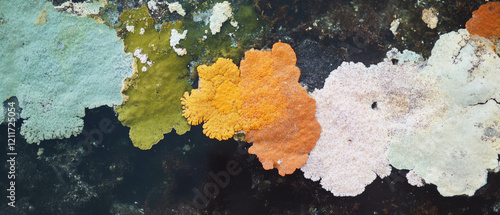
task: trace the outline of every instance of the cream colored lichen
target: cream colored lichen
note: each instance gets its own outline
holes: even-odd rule
[[[179,2],[174,2],[172,3],[168,3],[168,7],[170,12],[173,13],[173,12],[177,12],[179,15],[184,16],[186,15],[186,13],[182,6]]]
[[[422,21],[424,21],[430,29],[433,29],[437,27],[438,21],[438,14],[437,9],[436,9],[432,7],[428,9],[424,9],[422,12]]]
[[[326,81],[323,89],[314,91],[311,95],[316,101],[317,108],[316,117],[322,128],[320,138],[315,147],[310,153],[307,163],[301,168],[305,177],[316,181],[321,180],[321,185],[336,196],[355,196],[363,192],[366,186],[372,182],[378,176],[382,178],[390,174],[391,168],[385,154],[390,141],[390,136],[403,134],[413,129],[427,127],[431,119],[440,115],[445,107],[439,99],[439,93],[432,90],[429,82],[419,79],[419,65],[409,62],[395,65],[387,61],[367,67],[360,63],[344,63],[330,74]]]
[[[180,48],[176,46],[178,46],[181,39],[185,39],[187,35],[188,30],[184,30],[183,33],[179,33],[176,29],[173,29],[171,30],[170,45],[174,50],[177,54],[178,56],[182,56],[187,54],[187,50],[184,48]]]
[[[232,18],[233,15],[231,5],[228,1],[225,1],[221,3],[216,3],[212,9],[212,14],[209,19],[210,23],[210,28],[212,35],[214,35],[219,32],[221,28],[223,23]]]

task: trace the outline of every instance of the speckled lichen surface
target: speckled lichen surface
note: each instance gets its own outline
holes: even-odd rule
[[[354,1],[210,0],[204,1],[110,0],[76,1],[0,0],[0,49],[0,94],[5,97],[0,119],[0,132],[0,141],[11,142],[14,137],[17,144],[0,152],[9,156],[4,162],[0,185],[10,197],[0,207],[0,211],[10,214],[355,214],[495,214],[500,212],[499,156],[500,148],[498,89],[500,45],[494,20],[498,18],[498,1],[473,0],[431,1],[407,0]],[[274,44],[288,44],[278,61],[270,54]]]

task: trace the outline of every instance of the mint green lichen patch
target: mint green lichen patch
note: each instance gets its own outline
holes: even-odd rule
[[[104,105],[111,106],[121,104],[123,98],[120,92],[123,87],[123,80],[132,74],[132,57],[123,52],[124,45],[118,38],[115,31],[102,24],[97,24],[93,18],[81,18],[65,13],[56,12],[51,4],[42,0],[33,1],[0,1],[0,8],[3,20],[0,26],[0,65],[2,77],[0,81],[0,100],[4,100],[12,96],[16,96],[22,109],[21,118],[25,119],[21,129],[21,133],[29,143],[38,143],[43,140],[50,139],[65,138],[81,133],[83,126],[82,118],[85,114],[85,108],[92,108]]]

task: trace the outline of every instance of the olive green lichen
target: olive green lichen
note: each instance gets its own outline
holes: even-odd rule
[[[169,22],[163,24],[159,33],[154,26],[154,21],[149,15],[147,7],[143,7],[124,12],[119,18],[123,25],[123,37],[127,52],[133,53],[135,60],[135,73],[130,79],[126,80],[127,85],[123,93],[128,99],[120,106],[115,109],[123,125],[130,127],[130,137],[134,145],[139,148],[145,150],[149,149],[163,138],[164,134],[171,132],[172,128],[176,130],[177,134],[183,134],[190,130],[190,126],[182,115],[180,99],[184,92],[192,89],[187,79],[187,65],[191,59],[186,56],[180,58],[170,46],[171,29],[177,29],[181,26],[181,22],[173,23]]]

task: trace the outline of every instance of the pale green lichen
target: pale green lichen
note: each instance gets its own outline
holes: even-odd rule
[[[32,1],[0,1],[0,12],[4,21],[0,25],[0,66],[2,75],[0,93],[0,101],[12,96],[16,96],[22,109],[21,117],[25,119],[21,129],[21,133],[29,143],[36,143],[48,139],[65,138],[81,133],[83,126],[82,118],[85,114],[85,108],[93,108],[104,105],[112,106],[120,104],[123,98],[120,92],[123,87],[123,79],[132,74],[132,57],[123,52],[123,44],[118,38],[115,31],[102,24],[97,24],[93,18],[80,18],[64,13],[56,12],[51,4],[41,0]],[[38,17],[45,17],[45,22],[40,22],[36,25]]]
[[[447,107],[441,116],[436,116],[428,126],[413,130],[406,134],[393,137],[387,154],[392,165],[400,169],[409,169],[429,183],[435,184],[442,196],[466,195],[473,196],[476,190],[486,184],[487,172],[498,168],[499,143],[495,142],[496,136],[491,134],[499,132],[498,125],[500,118],[500,107],[494,99],[499,99],[500,91],[498,84],[500,80],[500,60],[486,40],[471,37],[464,29],[441,36],[433,48],[431,56],[422,72],[421,77],[430,80],[435,80],[434,88],[442,92],[443,103]]]

